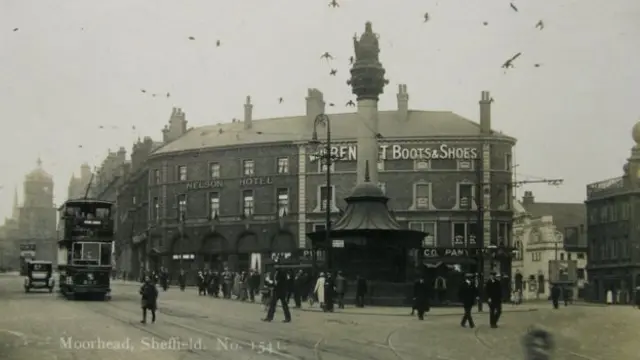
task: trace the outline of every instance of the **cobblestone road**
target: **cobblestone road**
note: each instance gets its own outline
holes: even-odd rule
[[[70,302],[48,293],[22,293],[20,277],[0,277],[0,359],[105,359],[147,360],[234,359],[341,360],[346,359],[450,360],[523,359],[519,338],[531,324],[541,324],[551,329],[557,338],[559,346],[556,359],[585,360],[636,360],[640,351],[640,347],[635,339],[639,329],[640,311],[632,308],[570,307],[554,311],[543,304],[538,306],[538,311],[505,312],[499,329],[488,329],[486,314],[477,314],[476,321],[480,326],[475,330],[461,328],[455,310],[435,309],[423,323],[405,314],[409,311],[397,310],[397,316],[390,316],[388,310],[370,309],[365,314],[350,310],[329,314],[294,310],[292,324],[259,322],[264,314],[260,306],[232,301],[199,297],[192,291],[182,293],[174,289],[160,293],[158,323],[141,325],[137,286],[114,284],[113,299],[108,302]],[[373,316],[378,311],[387,316]],[[104,349],[108,346],[127,349]]]

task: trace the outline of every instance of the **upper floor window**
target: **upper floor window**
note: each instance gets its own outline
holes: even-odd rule
[[[427,170],[431,168],[431,165],[429,160],[426,160],[421,159],[417,160],[414,160],[414,170]]]
[[[320,189],[320,210],[325,211],[329,205],[331,205],[332,208],[336,206],[335,201],[334,187],[332,185],[329,189],[325,186],[321,186]],[[330,200],[331,204],[329,204],[328,200]]]
[[[414,203],[416,208],[423,209],[430,209],[431,184],[427,183],[421,183],[415,184],[414,195]]]
[[[161,182],[161,172],[159,169],[155,169],[153,172],[153,183],[156,184],[160,184]]]
[[[277,159],[277,173],[280,174],[285,174],[289,173],[289,159],[286,157],[281,157]]]
[[[186,220],[187,208],[187,195],[185,194],[182,194],[178,195],[178,205],[177,209],[178,221],[182,222]]]
[[[583,253],[577,253],[577,259],[582,260],[586,259],[585,258],[585,254]]]
[[[135,195],[133,196],[132,197],[132,203],[133,205],[137,205],[137,200]]]
[[[564,261],[565,259],[565,254],[564,253],[560,253],[560,260]]]
[[[219,179],[221,176],[221,167],[219,163],[210,163],[209,168],[210,175],[211,179]]]
[[[210,219],[215,219],[218,215],[219,217],[220,209],[220,194],[217,192],[213,192],[209,193],[209,211]]]
[[[278,188],[277,191],[277,212],[279,216],[285,215],[289,210],[289,189],[287,188]]]
[[[160,204],[159,199],[158,197],[154,197],[152,200],[151,209],[151,216],[152,220],[157,221],[159,220],[160,216]]]
[[[475,204],[474,197],[475,190],[475,186],[472,184],[460,183],[462,184],[458,184],[458,204],[459,208],[464,209],[471,209],[473,204]]]
[[[243,175],[246,176],[254,176],[255,174],[255,164],[253,160],[244,160],[243,163]]]
[[[473,160],[465,159],[460,159],[462,160],[457,160],[457,166],[458,170],[473,170],[473,164],[474,164]]]
[[[511,231],[511,227],[509,222],[498,222],[497,225],[497,244],[494,245],[499,245],[510,246],[511,242],[510,243]]]
[[[513,166],[512,161],[512,154],[508,153],[509,154],[505,154],[505,170],[508,171],[512,171]]]
[[[255,204],[254,199],[254,195],[253,190],[244,190],[242,194],[243,196],[243,214],[245,217],[249,217],[253,215],[254,213],[254,208]]]
[[[541,261],[541,259],[542,257],[540,252],[532,252],[532,261],[536,262]]]
[[[323,159],[319,159],[318,162],[318,171],[324,173],[327,171],[327,167],[326,160]],[[335,161],[331,161],[330,171],[333,172],[335,171]]]
[[[178,180],[181,181],[187,181],[187,166],[185,165],[181,165],[179,166],[178,167]]]
[[[409,229],[414,230],[421,231],[427,234],[423,239],[422,244],[423,247],[436,247],[436,222],[409,222]]]

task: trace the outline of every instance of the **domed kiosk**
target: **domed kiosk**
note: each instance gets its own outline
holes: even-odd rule
[[[427,234],[420,231],[405,229],[401,227],[390,212],[387,205],[389,198],[385,196],[379,187],[370,182],[368,164],[366,163],[365,182],[357,185],[350,196],[346,198],[347,206],[343,215],[332,227],[329,233],[329,237],[332,247],[331,251],[325,256],[331,256],[332,270],[342,270],[350,278],[356,275],[360,275],[366,278],[378,291],[381,298],[396,293],[404,297],[405,285],[415,269],[408,267],[411,250],[421,248],[422,242]],[[306,234],[310,239],[314,249],[327,251],[328,247],[326,230],[321,230]],[[398,285],[404,288],[398,292]]]

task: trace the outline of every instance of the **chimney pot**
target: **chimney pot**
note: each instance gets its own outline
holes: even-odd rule
[[[525,191],[523,196],[522,201],[524,205],[530,205],[534,203],[535,201],[532,191]]]
[[[398,115],[400,120],[408,120],[408,105],[409,97],[406,84],[398,84],[397,104],[398,110]]]
[[[487,135],[491,134],[491,99],[489,91],[481,91],[481,98],[479,103],[480,105],[480,133]]]
[[[252,97],[248,96],[246,98],[246,102],[244,106],[244,125],[245,129],[248,129],[252,127],[252,110],[253,106],[251,103],[251,98]]]

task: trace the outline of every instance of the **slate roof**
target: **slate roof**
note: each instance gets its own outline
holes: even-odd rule
[[[223,147],[284,142],[297,142],[310,140],[313,128],[313,121],[305,115],[299,116],[253,120],[251,129],[245,129],[243,120],[236,122],[204,126],[191,129],[181,137],[156,150],[153,154],[162,154],[214,147]],[[427,137],[478,137],[480,128],[479,124],[449,111],[427,111],[409,110],[407,119],[400,119],[397,111],[379,111],[379,133],[386,139],[423,139]],[[331,120],[332,140],[339,141],[352,141],[356,138],[359,119],[357,113],[343,113],[341,114],[327,114]],[[515,142],[515,139],[494,131],[494,136]],[[324,131],[319,131],[320,140],[324,139]]]
[[[583,203],[559,203],[535,202],[531,204],[522,204],[526,210],[532,217],[537,218],[544,216],[552,216],[554,225],[555,225],[557,230],[564,234],[566,227],[578,227],[586,224],[586,205]],[[586,246],[586,236],[581,236],[579,240],[581,246]]]

